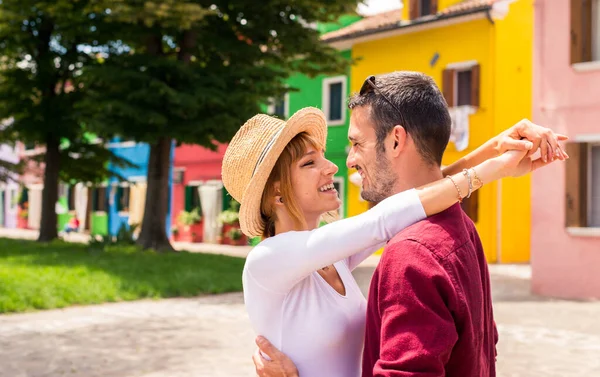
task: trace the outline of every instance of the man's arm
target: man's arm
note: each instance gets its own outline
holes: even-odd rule
[[[554,133],[551,129],[537,125],[524,118],[512,127],[489,140],[475,150],[464,157],[458,160],[443,170],[444,175],[452,175],[460,172],[464,169],[474,167],[482,162],[513,149],[522,151],[529,150],[528,157],[540,148],[542,161],[547,162],[551,162],[555,159],[563,160],[569,158],[558,142],[569,139],[564,135]]]
[[[373,370],[373,376],[384,377],[441,377],[445,376],[445,366],[458,337],[454,321],[449,307],[458,301],[449,277],[431,252],[415,241],[405,240],[389,246],[390,250],[386,250],[387,260],[381,260],[379,266],[379,298],[378,303],[381,316],[380,353]]]

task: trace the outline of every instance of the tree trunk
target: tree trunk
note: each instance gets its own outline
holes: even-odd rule
[[[162,137],[156,143],[151,145],[148,168],[147,183],[147,189],[144,213],[140,235],[137,240],[137,244],[146,249],[153,249],[159,251],[174,251],[167,236],[166,229],[166,219],[168,210],[169,190],[168,184],[171,153],[171,140],[166,137]]]
[[[40,229],[38,242],[48,242],[57,238],[57,215],[55,209],[56,203],[58,199],[58,191],[60,164],[60,156],[59,141],[50,136],[46,142],[45,166],[44,173],[44,185],[42,193],[42,205]]]

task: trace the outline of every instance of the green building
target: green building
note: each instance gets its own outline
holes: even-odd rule
[[[343,74],[331,76],[322,75],[312,78],[300,74],[294,75],[288,80],[288,87],[298,89],[287,94],[273,105],[269,107],[268,112],[286,118],[302,108],[311,106],[322,109],[326,116],[328,127],[328,134],[326,150],[326,157],[337,165],[339,170],[334,179],[336,188],[343,203],[340,212],[341,217],[346,217],[347,211],[348,170],[346,166],[346,159],[349,145],[347,137],[350,116],[347,103],[350,92],[350,74],[349,70]],[[322,24],[317,26],[318,30],[323,34],[345,27],[361,19],[360,15],[342,16],[337,23]],[[343,57],[349,60],[351,59],[351,50],[339,51]]]

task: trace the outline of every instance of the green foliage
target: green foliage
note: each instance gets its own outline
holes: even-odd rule
[[[209,293],[222,293],[242,290],[240,276],[245,259],[226,256],[184,252],[163,254],[143,251],[136,246],[109,245],[104,252],[92,251],[88,246],[57,241],[45,244],[39,244],[31,241],[0,239],[0,313],[29,311],[43,309],[58,308],[74,305],[94,304],[147,298],[188,297]]]
[[[232,225],[237,223],[239,220],[239,213],[236,211],[229,209],[224,211],[223,211],[219,214],[218,219],[219,224],[223,225],[224,224]]]
[[[90,11],[107,16],[103,19],[117,38],[108,44],[108,56],[84,67],[81,82],[91,95],[78,106],[94,131],[120,135],[153,144],[158,138],[166,136],[185,143],[196,143],[209,148],[215,148],[214,141],[227,142],[246,119],[260,111],[259,104],[294,88],[286,88],[285,81],[291,74],[298,72],[313,76],[318,74],[343,72],[348,64],[336,50],[320,42],[318,30],[306,26],[313,23],[335,21],[340,15],[353,13],[358,0],[302,0],[284,3],[280,0],[250,1],[219,0],[208,3],[197,1],[136,2],[121,0],[99,0],[90,2]]]
[[[242,238],[243,233],[242,232],[240,228],[234,227],[228,231],[227,236],[232,240],[236,241]]]
[[[198,208],[194,208],[191,212],[185,211],[181,211],[178,216],[178,222],[182,225],[187,226],[195,224],[200,222],[202,219]]]

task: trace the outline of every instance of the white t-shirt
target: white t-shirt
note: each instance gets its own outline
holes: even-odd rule
[[[251,323],[256,333],[264,336],[295,363],[301,377],[347,377],[360,376],[366,309],[366,301],[350,272],[370,255],[403,229],[423,219],[426,215],[415,189],[389,197],[370,210],[357,216],[341,220],[310,231],[291,231],[266,239],[256,246],[248,255],[243,272],[244,299]],[[319,275],[317,270],[333,263],[345,285],[346,295],[342,296]]]

